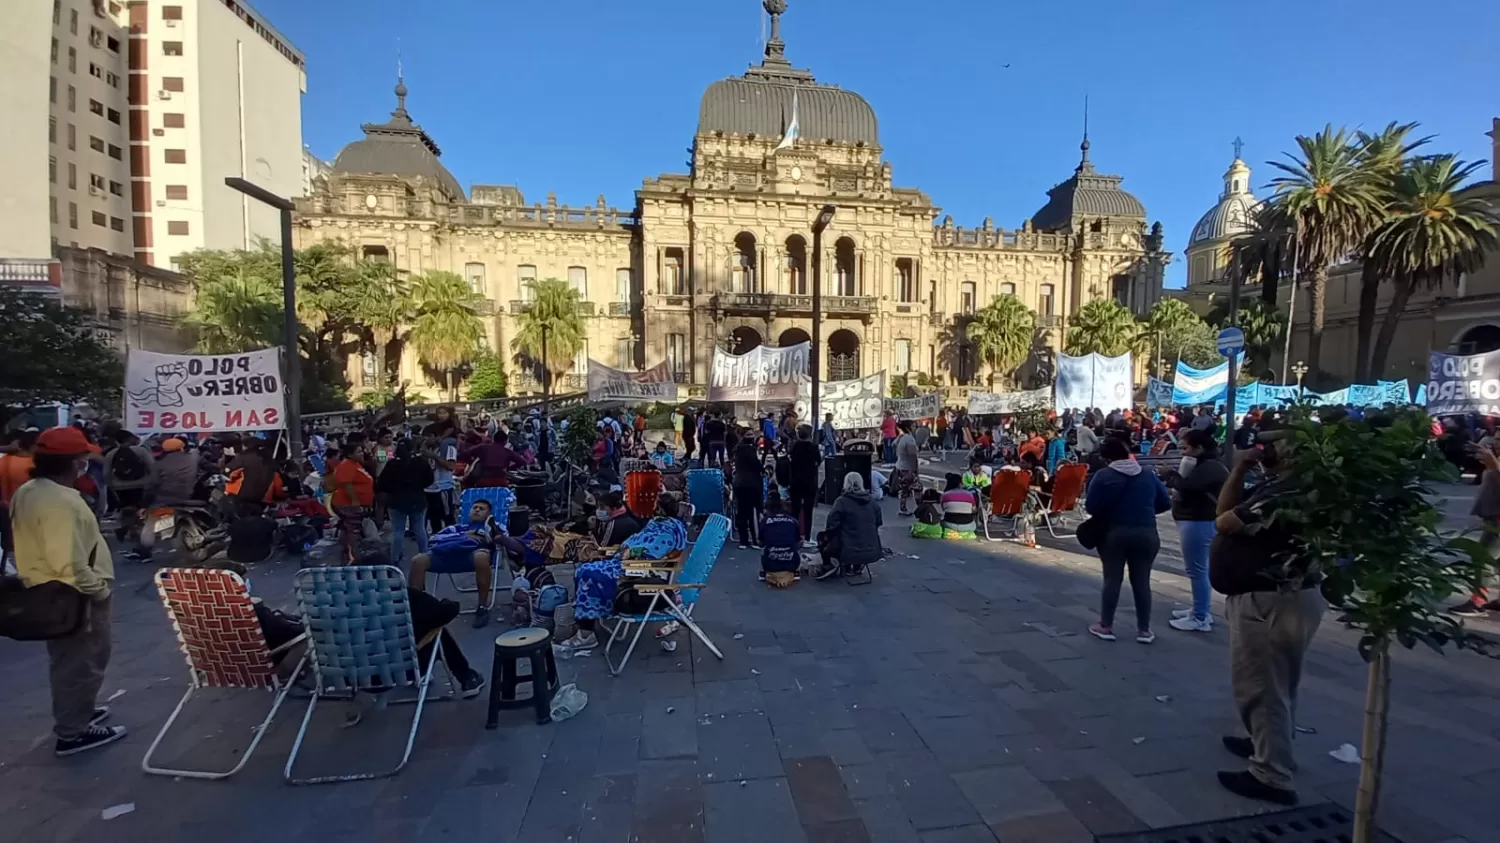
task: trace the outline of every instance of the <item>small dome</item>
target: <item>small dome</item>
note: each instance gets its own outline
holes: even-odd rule
[[[352,174],[377,174],[424,178],[434,183],[452,200],[462,201],[466,196],[461,184],[439,161],[440,149],[421,127],[413,122],[405,107],[406,87],[401,80],[396,86],[397,106],[385,124],[363,124],[364,139],[350,143],[341,150],[332,163],[332,172]]]
[[[1064,231],[1072,229],[1075,219],[1082,217],[1125,217],[1145,219],[1146,208],[1136,197],[1121,188],[1123,177],[1097,173],[1088,156],[1090,145],[1086,136],[1081,145],[1082,159],[1071,178],[1048,191],[1049,201],[1031,218],[1034,228],[1041,231]]]
[[[1242,160],[1236,157],[1225,174],[1225,188],[1218,202],[1202,216],[1192,230],[1189,247],[1203,243],[1223,241],[1247,232],[1253,227],[1255,215],[1261,203],[1253,194],[1249,186],[1251,170]]]

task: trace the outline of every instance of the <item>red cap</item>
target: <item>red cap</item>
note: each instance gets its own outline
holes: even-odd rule
[[[34,449],[35,453],[46,455],[69,456],[83,455],[89,452],[89,443],[83,432],[75,427],[68,426],[51,428],[43,432],[38,436]]]

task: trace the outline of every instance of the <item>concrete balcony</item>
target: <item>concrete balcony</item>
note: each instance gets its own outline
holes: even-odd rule
[[[763,293],[719,293],[714,298],[714,306],[718,309],[729,312],[763,315],[773,312],[791,314],[811,314],[813,309],[813,297],[809,295],[794,295]],[[823,295],[822,300],[822,310],[825,316],[851,316],[870,317],[876,312],[876,302],[874,296],[837,296]]]
[[[516,315],[527,312],[532,308],[534,302],[522,300],[510,300],[509,305],[509,314]],[[595,316],[595,302],[581,301],[576,303],[575,311],[579,316],[590,317]]]
[[[632,304],[628,301],[613,301],[608,303],[608,315],[612,317],[629,317],[632,313]]]

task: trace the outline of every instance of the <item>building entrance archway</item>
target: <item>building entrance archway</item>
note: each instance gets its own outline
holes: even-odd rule
[[[1460,335],[1455,343],[1457,353],[1467,355],[1484,353],[1500,349],[1500,327],[1492,324],[1480,324],[1467,329]]]
[[[860,377],[860,364],[859,357],[861,340],[857,334],[847,329],[838,329],[829,335],[827,346],[828,363],[826,380],[831,381],[853,380]]]
[[[759,347],[763,342],[762,336],[755,328],[747,326],[740,326],[732,330],[727,339],[729,352],[738,355],[743,355]]]

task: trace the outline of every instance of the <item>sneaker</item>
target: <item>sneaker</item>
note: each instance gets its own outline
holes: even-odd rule
[[[766,573],[763,569],[757,572],[757,580],[762,583],[764,583],[766,578]]]
[[[1248,736],[1222,736],[1222,744],[1226,750],[1239,757],[1247,759],[1251,758],[1254,753],[1253,742]]]
[[[596,633],[580,630],[570,638],[556,644],[556,647],[573,652],[591,650],[598,646]]]
[[[1191,617],[1194,611],[1190,608],[1173,609],[1171,615],[1173,619]]]
[[[834,564],[825,564],[816,577],[817,580],[827,580],[837,575],[839,571],[839,566]]]
[[[474,616],[473,627],[477,629],[486,627],[490,621],[491,607],[484,605],[480,605],[476,608]]]
[[[668,639],[664,639],[659,642],[661,648],[664,652],[671,653],[676,651],[678,647],[678,643],[676,640]]]
[[[1468,617],[1484,616],[1485,612],[1485,607],[1472,601],[1466,601],[1447,610],[1451,614]]]
[[[470,699],[480,695],[486,684],[486,679],[478,671],[471,668],[468,675],[460,682],[461,696],[464,699]]]
[[[678,631],[681,627],[680,622],[675,620],[665,623],[656,633],[657,639],[664,639]]]
[[[813,540],[809,539],[802,542],[802,549],[812,550],[817,548],[817,543]]]
[[[59,757],[66,757],[114,742],[126,736],[126,729],[122,726],[90,726],[83,734],[76,738],[65,740],[60,738],[55,741],[55,754]]]
[[[1211,619],[1196,619],[1190,615],[1183,617],[1175,617],[1169,621],[1169,627],[1180,631],[1207,632],[1212,632],[1213,626]]]
[[[110,717],[111,711],[108,706],[96,706],[93,711],[90,721],[90,726],[97,726],[103,723]]]
[[[1088,626],[1088,632],[1101,640],[1110,641],[1117,641],[1116,635],[1112,632],[1111,628],[1097,622]]]
[[[747,550],[751,549],[751,545],[746,543],[742,542],[737,546],[741,550]]]
[[[1237,795],[1281,805],[1292,806],[1298,804],[1298,798],[1295,791],[1265,784],[1248,771],[1221,771],[1216,774],[1221,785]]]
[[[1156,639],[1156,637],[1152,631],[1148,630],[1137,631],[1138,633],[1135,640],[1139,643],[1148,645],[1154,643]]]

